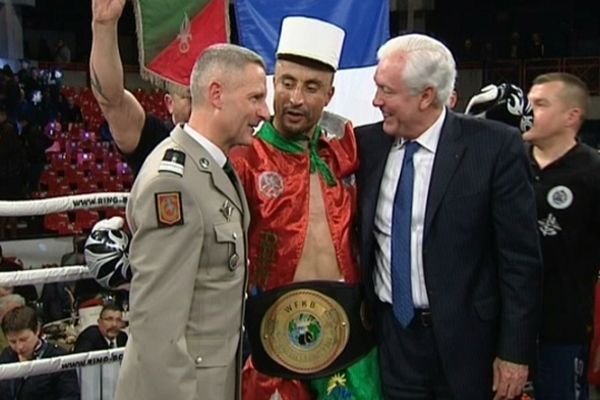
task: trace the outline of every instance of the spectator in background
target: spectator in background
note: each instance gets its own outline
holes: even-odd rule
[[[45,150],[53,144],[53,140],[43,133],[39,125],[33,122],[29,114],[23,111],[19,117],[19,124],[21,128],[21,138],[24,148],[28,165],[27,182],[27,193],[37,192],[40,178],[46,164],[46,155]]]
[[[53,61],[52,53],[50,49],[50,47],[46,39],[42,37],[38,40],[38,60],[41,61]]]
[[[107,304],[101,310],[97,325],[93,325],[89,326],[79,334],[75,343],[73,351],[74,353],[108,349],[118,347],[124,347],[127,341],[127,334],[121,330],[124,326],[123,317],[123,312],[121,308],[115,304]]]
[[[531,36],[531,42],[529,48],[529,52],[528,56],[531,58],[540,58],[544,57],[545,53],[545,47],[538,32],[534,32]]]
[[[4,81],[3,87],[4,95],[4,103],[9,120],[14,124],[16,124],[18,107],[20,98],[20,89],[18,81],[11,68],[7,63],[0,72],[0,80]]]
[[[21,296],[17,294],[10,294],[3,291],[3,288],[0,287],[0,324],[5,316],[9,311],[15,308],[25,306],[25,299]],[[0,326],[0,353],[8,346],[8,342]]]
[[[508,48],[508,57],[512,59],[519,59],[524,57],[523,47],[521,37],[519,31],[513,31],[511,34],[509,43]]]
[[[31,116],[33,112],[33,108],[31,102],[27,100],[25,91],[22,87],[20,90],[20,97],[19,101],[17,105],[17,117],[16,124],[20,136],[22,129],[20,122],[20,118],[25,115]]]
[[[72,243],[73,249],[71,252],[64,254],[61,258],[61,266],[80,265],[85,264],[85,259],[83,251],[86,237],[81,235],[75,235],[72,239]]]
[[[33,66],[28,69],[20,71],[19,81],[23,88],[25,92],[25,97],[27,101],[32,101],[34,92],[42,91],[42,83],[40,79],[40,72],[38,68]]]
[[[29,74],[29,69],[31,68],[31,64],[29,60],[25,58],[19,59],[20,63],[20,68],[18,72],[17,73],[18,80],[21,86],[22,85],[23,85],[26,78]]]
[[[43,286],[39,301],[42,305],[43,314],[42,318],[44,322],[49,322],[63,319],[72,316],[74,311],[73,309],[74,303],[72,284],[69,282],[46,282]],[[43,268],[57,268],[58,264],[49,264],[41,266]]]
[[[25,306],[15,308],[5,314],[1,326],[10,345],[0,355],[0,364],[4,364],[51,358],[68,354],[65,350],[40,338],[40,325],[35,313],[35,309]],[[0,400],[80,400],[80,392],[76,370],[65,370],[59,372],[5,380],[0,380]]]
[[[61,101],[62,99],[60,110],[61,116],[60,120],[63,126],[67,126],[72,123],[83,123],[83,116],[81,110],[79,106],[75,104],[75,99],[72,97],[68,97],[65,99],[61,94]]]
[[[460,61],[477,61],[480,57],[479,58],[479,53],[477,52],[472,39],[470,38],[466,38],[463,43],[463,46],[460,53]]]
[[[0,272],[6,272],[23,269],[22,268],[22,264],[21,266],[17,261],[16,257],[5,257],[3,254],[3,250],[1,245],[0,247]]]
[[[37,291],[34,285],[21,285],[23,286],[9,287],[0,287],[0,296],[10,294],[18,294],[24,297],[27,301],[32,302],[38,300]],[[12,272],[19,271],[23,270],[23,266],[21,261],[14,257],[4,257],[2,248],[0,245],[0,272]]]
[[[4,104],[6,108],[6,112],[8,115],[8,119],[15,125],[17,121],[17,112],[21,95],[21,89],[10,65],[6,64],[0,72],[0,78],[3,82],[3,91],[0,95],[0,102],[4,97]]]
[[[105,295],[109,295],[109,293],[97,283],[95,279],[81,279],[76,281],[73,292],[76,308],[83,308],[103,304]],[[86,265],[84,250],[86,236],[77,235],[73,237],[73,251],[62,256],[61,261],[61,266],[80,265]],[[119,299],[121,299],[120,293],[118,291]]]
[[[59,39],[55,48],[54,55],[54,61],[58,63],[70,63],[71,61],[71,52],[70,48],[66,45],[63,39]]]
[[[15,125],[8,120],[8,116],[6,112],[6,108],[0,104],[0,200],[18,200],[24,198],[24,189],[27,176],[25,152],[21,141],[17,133]],[[6,233],[7,226],[10,225],[10,237],[15,238],[17,235],[17,217],[0,217],[0,240],[7,238]]]
[[[54,101],[51,88],[47,85],[41,93],[34,93],[32,102],[35,104],[35,114],[37,117],[37,123],[41,126],[45,126],[48,122],[57,120],[59,112],[58,106],[58,101]]]

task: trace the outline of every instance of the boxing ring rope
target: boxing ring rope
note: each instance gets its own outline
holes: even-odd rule
[[[114,208],[124,208],[130,193],[122,192],[104,192],[102,193],[96,193],[76,195],[34,200],[6,201],[0,201],[0,217],[17,216],[25,216],[42,215],[67,211],[95,209],[111,207]]]
[[[90,273],[87,266],[79,265],[81,266],[73,266],[49,268],[44,268],[10,272],[0,272],[0,286],[19,286],[31,284],[70,281],[89,278],[93,277]]]
[[[129,194],[125,192],[107,192],[105,193],[97,193],[67,196],[36,200],[10,201],[0,201],[0,216],[21,216],[42,215],[61,212],[87,209],[108,208],[106,207],[121,208],[126,206]],[[47,269],[39,269],[11,272],[0,272],[0,286],[11,284],[15,286],[29,284],[71,281],[91,277],[87,266],[70,266]]]
[[[106,192],[58,197],[45,199],[16,201],[0,201],[0,217],[11,216],[24,216],[43,215],[68,211],[104,208],[125,208],[130,193],[116,192]],[[23,362],[0,364],[0,380],[59,372],[60,371],[123,361],[124,348],[108,349]],[[17,286],[32,284],[70,281],[93,277],[86,265],[73,266],[27,270],[11,272],[0,272],[0,286]]]
[[[122,361],[124,352],[124,348],[116,348],[114,349],[94,351],[86,353],[73,354],[57,357],[28,361],[0,365],[0,380],[11,379],[58,372],[64,370],[74,369],[82,367]]]

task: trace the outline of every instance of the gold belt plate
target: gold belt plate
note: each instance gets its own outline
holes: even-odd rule
[[[262,320],[260,330],[261,340],[266,353],[279,364],[297,373],[313,373],[318,372],[327,367],[341,354],[347,344],[350,332],[349,320],[344,309],[337,301],[315,290],[305,289],[298,289],[286,293],[270,306]]]

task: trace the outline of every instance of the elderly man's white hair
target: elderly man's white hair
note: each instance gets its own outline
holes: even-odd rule
[[[450,97],[454,88],[457,73],[455,61],[449,49],[439,41],[428,36],[420,34],[408,34],[395,37],[389,40],[379,48],[377,55],[379,60],[398,55],[406,55],[406,62],[403,73],[404,80],[414,96],[429,87],[435,88],[437,93],[436,100],[436,105],[441,106],[445,105]]]
[[[21,295],[15,294],[11,294],[4,296],[0,297],[0,317],[5,312],[7,307],[12,306],[24,306],[25,304],[25,300]]]

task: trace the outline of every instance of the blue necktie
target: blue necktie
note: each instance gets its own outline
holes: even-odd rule
[[[392,224],[391,268],[393,313],[403,327],[408,327],[414,316],[414,305],[412,296],[411,277],[411,230],[414,174],[413,158],[414,154],[420,147],[419,143],[413,141],[406,143],[402,168],[396,191],[393,205]]]

